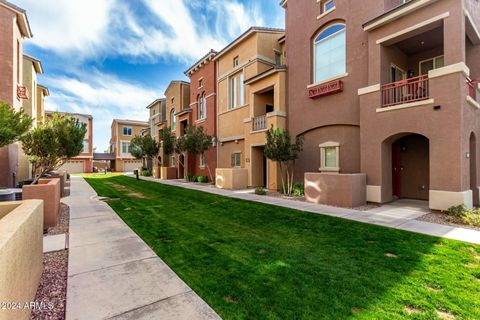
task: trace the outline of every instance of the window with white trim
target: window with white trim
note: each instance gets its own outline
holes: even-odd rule
[[[429,71],[435,69],[439,68],[444,67],[444,55],[443,55],[424,60],[419,62],[419,67],[420,75],[423,75],[428,74]]]
[[[340,144],[336,142],[326,142],[319,145],[320,151],[320,166],[319,171],[340,172],[339,163],[339,150]]]
[[[335,9],[335,5],[334,0],[323,0],[321,3],[321,13],[325,13],[334,9]]]
[[[199,162],[199,166],[200,168],[204,168],[206,165],[205,155],[203,154],[201,154],[200,157]]]
[[[239,152],[235,152],[237,153],[232,153],[231,158],[231,166],[233,167],[237,167],[237,168],[241,167],[241,153]]]
[[[83,148],[81,153],[88,153],[89,151],[89,142],[88,140],[84,140],[83,143]]]
[[[170,123],[171,131],[175,131],[176,129],[176,122],[175,109],[172,109],[170,112]]]
[[[197,101],[198,107],[197,118],[198,120],[202,120],[206,118],[206,96],[204,92],[203,94],[198,96],[198,100]]]
[[[198,80],[198,88],[202,88],[204,85],[204,80],[205,79],[201,78]]]
[[[123,135],[126,136],[131,136],[132,134],[132,128],[130,127],[123,127]]]
[[[229,102],[228,109],[234,109],[240,107],[244,105],[245,101],[244,75],[242,71],[241,73],[236,74],[229,79]]]
[[[342,23],[336,23],[321,30],[318,35],[314,38],[313,47],[314,56],[313,67],[314,82],[316,83],[336,77],[346,73],[346,26]]]
[[[122,143],[121,141],[121,152],[122,154],[126,154],[130,153],[130,143],[128,142],[123,141]]]

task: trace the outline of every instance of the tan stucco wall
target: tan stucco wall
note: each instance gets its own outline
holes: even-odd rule
[[[43,269],[43,202],[40,200],[28,200],[20,202],[8,202],[0,203],[0,301],[4,302],[27,303],[34,301],[37,289]],[[5,320],[17,320],[30,318],[30,309],[23,309],[21,310],[0,310],[1,318]]]
[[[217,168],[215,173],[216,181],[216,187],[224,189],[237,190],[243,189],[247,188],[248,184],[248,173],[247,169],[235,168]]]
[[[22,191],[23,189],[22,195],[24,200],[34,199],[43,200],[44,209],[43,211],[44,223],[43,221],[44,228],[52,227],[57,225],[58,221],[58,217],[60,205],[61,193],[61,178],[54,178],[52,179],[40,179],[37,185],[27,185],[23,186]]]

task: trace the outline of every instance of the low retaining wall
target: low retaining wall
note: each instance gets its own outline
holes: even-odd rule
[[[40,179],[37,185],[27,185],[23,186],[23,196],[22,194],[23,200],[35,199],[39,199],[44,201],[44,229],[57,225],[58,221],[59,208],[60,208],[61,191],[60,187],[61,183],[60,179],[56,178],[50,178],[48,179]]]
[[[177,179],[177,168],[175,167],[160,167],[160,179],[165,180]]]
[[[60,183],[61,197],[63,197],[67,196],[65,189],[66,187],[67,179],[67,175],[65,171],[56,171],[51,174],[50,178],[58,178],[60,181]]]
[[[0,302],[5,303],[29,303],[34,301],[36,293],[43,270],[43,204],[41,200],[26,200],[28,201],[6,202],[0,203]],[[0,318],[3,320],[18,320],[29,319],[31,310],[27,308],[23,308],[19,310],[8,310],[4,309],[0,310]]]
[[[307,201],[313,203],[330,205],[349,208],[354,207],[361,206],[366,204],[366,174],[347,174],[325,173],[305,173],[305,196]]]
[[[223,189],[237,190],[242,189],[246,189],[248,185],[248,170],[240,168],[217,168],[216,170],[215,179],[216,187]]]

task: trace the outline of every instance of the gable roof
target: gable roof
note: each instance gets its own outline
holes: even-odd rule
[[[206,55],[201,58],[192,66],[186,71],[183,73],[187,76],[190,76],[198,69],[204,65],[205,65],[213,59],[217,53],[217,52],[212,49],[206,54]]]
[[[185,81],[179,80],[172,80],[169,84],[165,91],[165,93],[169,91],[170,87],[175,84],[180,84],[190,86],[190,83]]]
[[[27,15],[25,10],[5,0],[0,0],[0,6],[8,9],[16,14],[19,28],[23,37],[29,38],[33,37]]]
[[[26,54],[25,54],[22,56],[26,59],[31,61],[35,69],[35,72],[38,74],[43,74],[43,67],[41,61],[38,59],[33,57]]]
[[[254,26],[252,27],[251,27],[234,40],[218,53],[213,60],[218,60],[219,58],[246,38],[255,33],[260,33],[258,32],[267,33],[284,33],[285,31],[284,29],[276,28],[260,27]]]

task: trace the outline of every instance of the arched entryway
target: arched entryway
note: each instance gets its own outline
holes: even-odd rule
[[[472,132],[470,136],[469,149],[470,171],[470,189],[472,190],[473,200],[473,205],[478,206],[479,204],[479,193],[477,179],[477,168],[476,164],[477,162],[476,141],[476,137],[474,133]]]
[[[410,199],[429,200],[430,170],[429,143],[428,138],[418,134],[403,134],[392,141],[391,148],[391,153],[392,195],[393,199],[405,198]]]

